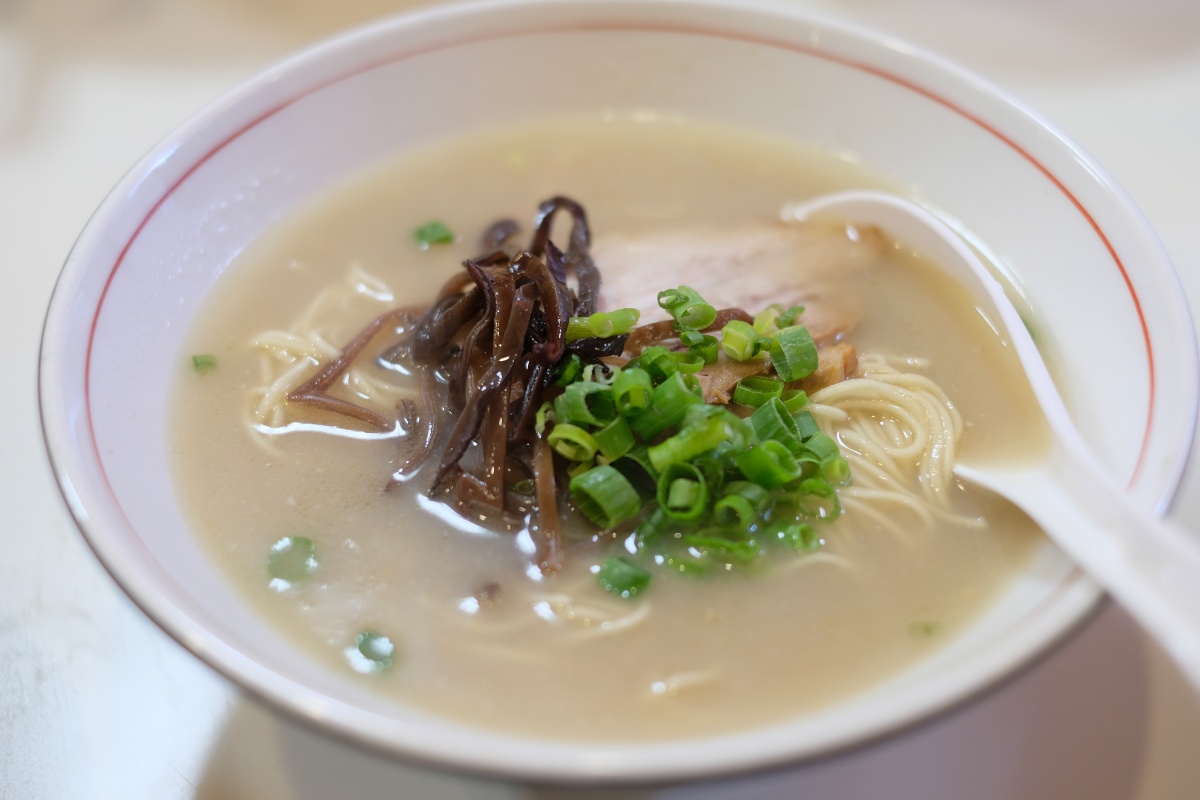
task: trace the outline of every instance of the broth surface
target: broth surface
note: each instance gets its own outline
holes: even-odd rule
[[[178,490],[195,530],[223,571],[255,608],[317,660],[395,700],[476,725],[536,736],[599,741],[701,736],[773,723],[829,704],[896,674],[968,626],[1024,566],[1043,539],[1032,523],[1005,503],[964,493],[956,501],[964,513],[988,519],[986,528],[914,525],[901,537],[849,512],[823,531],[826,553],[846,558],[849,570],[818,557],[781,554],[760,569],[694,578],[657,572],[648,593],[632,603],[603,593],[589,570],[605,553],[571,558],[562,574],[536,581],[514,536],[447,523],[419,506],[415,490],[381,492],[398,459],[395,441],[337,437],[309,430],[262,437],[248,423],[249,389],[261,382],[261,357],[247,344],[262,330],[288,328],[322,291],[356,267],[394,289],[395,302],[353,305],[331,339],[338,347],[387,306],[427,303],[464,258],[476,255],[479,233],[500,216],[528,222],[539,201],[560,193],[586,205],[595,237],[644,234],[664,229],[778,220],[782,206],[825,191],[882,184],[850,163],[779,142],[690,124],[620,121],[562,122],[443,144],[404,157],[326,195],[283,221],[235,261],[207,301],[182,354],[213,353],[218,367],[203,375],[181,367],[171,432]],[[1017,367],[960,287],[945,282],[928,266],[896,250],[860,283],[865,320],[848,338],[862,351],[929,359],[925,372],[947,392],[966,419],[963,453],[1014,458],[1038,436],[1027,420],[1040,418]],[[273,587],[265,566],[272,543],[295,534],[316,542],[318,567],[309,578],[283,590]],[[384,633],[398,648],[392,669],[356,676],[345,652],[364,628]],[[417,250],[411,230],[439,219],[460,235],[453,245]],[[686,282],[685,276],[652,276],[647,293]],[[490,602],[476,596],[493,585]]]

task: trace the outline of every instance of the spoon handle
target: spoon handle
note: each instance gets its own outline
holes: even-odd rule
[[[1135,506],[1127,493],[1085,453],[1079,452],[1077,446],[1058,440],[1047,462],[1041,468],[981,469],[959,464],[955,471],[958,476],[1003,495],[1020,507],[1155,637],[1183,671],[1195,689],[1200,690],[1200,544],[1186,529]]]

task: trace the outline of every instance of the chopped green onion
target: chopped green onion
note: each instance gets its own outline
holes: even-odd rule
[[[718,536],[686,535],[681,538],[682,543],[689,547],[706,551],[711,551],[720,556],[726,556],[745,563],[752,560],[760,554],[760,548],[757,542],[752,539],[741,541],[734,540]]]
[[[719,416],[712,416],[698,424],[685,426],[675,435],[648,449],[648,456],[654,468],[661,472],[674,463],[689,461],[702,454],[711,450],[731,436],[724,419]]]
[[[707,303],[692,287],[681,286],[675,289],[668,289],[659,293],[657,297],[658,305],[672,315],[680,329],[703,330],[716,320],[716,308]]]
[[[699,470],[704,477],[711,496],[715,497],[723,491],[727,471],[729,464],[728,460],[720,459],[715,456],[716,450],[706,455],[702,455],[693,459],[691,463]]]
[[[432,221],[417,228],[414,232],[414,237],[419,248],[426,249],[433,245],[449,244],[455,242],[455,235],[445,224],[439,221]]]
[[[211,371],[216,368],[217,363],[216,356],[209,354],[197,354],[192,356],[192,366],[197,373],[203,374]]]
[[[660,554],[655,556],[655,563],[668,569],[677,571],[681,574],[702,575],[709,571],[711,564],[710,560],[702,555],[698,558],[687,553],[683,554]]]
[[[851,476],[849,462],[841,455],[822,461],[821,466],[822,474],[829,483],[835,485],[845,485],[850,482]]]
[[[788,412],[795,414],[805,407],[809,401],[806,392],[797,389],[795,390],[786,390],[779,396]]]
[[[268,571],[272,578],[283,582],[289,586],[305,578],[317,567],[314,542],[309,538],[301,536],[288,536],[277,541],[271,546],[268,561]]]
[[[737,455],[736,463],[747,479],[769,489],[784,485],[802,476],[802,470],[795,458],[783,443],[773,440],[767,440]]]
[[[638,446],[612,462],[612,466],[628,479],[642,498],[651,498],[655,496],[657,489],[657,474],[649,460],[645,446]]]
[[[798,489],[801,494],[821,500],[815,509],[805,503],[804,511],[806,515],[823,519],[833,520],[840,516],[841,508],[837,493],[824,478],[806,478],[799,483]]]
[[[735,385],[732,397],[733,401],[738,404],[753,407],[759,407],[771,399],[780,397],[784,389],[783,383],[776,379],[763,376],[751,376],[742,379]]]
[[[611,556],[605,559],[600,566],[597,576],[600,585],[607,591],[625,599],[631,599],[647,587],[651,579],[651,573],[619,557]]]
[[[680,335],[681,342],[688,347],[689,353],[700,356],[707,365],[714,364],[717,359],[719,343],[715,337],[692,330],[684,330]]]
[[[572,424],[559,422],[555,425],[547,437],[547,441],[551,448],[569,461],[578,462],[590,461],[595,455],[599,447],[596,439],[582,428]]]
[[[584,370],[584,365],[581,357],[575,353],[571,353],[568,357],[561,360],[556,364],[552,372],[555,384],[560,387],[565,387],[579,380]]]
[[[827,435],[823,433],[818,432],[805,439],[804,443],[805,447],[817,457],[819,461],[823,461],[829,457],[837,456],[840,452],[836,441]]]
[[[811,525],[804,523],[794,523],[786,527],[779,535],[780,539],[792,545],[796,550],[804,552],[812,552],[819,548],[821,540]]]
[[[795,305],[785,309],[779,304],[772,304],[755,316],[753,329],[763,337],[769,337],[779,330],[793,325],[797,317],[804,312],[805,308],[799,305]]]
[[[610,386],[616,374],[616,369],[610,369],[603,364],[597,363],[589,363],[584,368],[582,375],[583,381],[594,382],[606,386]]]
[[[637,413],[625,417],[628,421],[633,432],[644,441],[652,441],[674,426],[654,405],[652,399],[651,406]]]
[[[612,388],[614,403],[619,414],[628,415],[637,413],[648,407],[651,401],[651,394],[653,387],[650,376],[644,369],[634,367],[620,370],[613,381]]]
[[[722,327],[721,348],[729,358],[741,362],[749,360],[757,355],[762,348],[762,340],[759,334],[752,325],[741,320],[732,320]]]
[[[783,381],[792,381],[805,377],[815,371],[818,365],[817,349],[808,330],[802,326],[791,326],[780,330],[772,337],[770,347],[771,359],[778,375]]]
[[[802,411],[793,415],[793,420],[795,424],[799,437],[801,441],[806,441],[814,435],[821,432],[815,420],[809,412]]]
[[[701,371],[707,364],[704,355],[689,351],[687,352],[675,352],[671,354],[676,363],[677,372],[689,375]]]
[[[369,630],[364,630],[356,635],[353,645],[345,651],[353,669],[362,673],[380,672],[392,666],[395,655],[395,647],[389,638],[375,631]]]
[[[675,522],[659,507],[655,507],[653,511],[640,522],[636,530],[637,538],[639,542],[639,548],[644,547],[646,543],[654,540],[664,535],[675,526]]]
[[[645,348],[638,359],[639,366],[647,372],[654,384],[660,383],[678,371],[678,364],[672,352],[661,346],[654,345]]]
[[[775,440],[781,443],[795,455],[801,451],[801,439],[797,425],[792,415],[788,413],[782,401],[777,397],[768,399],[753,412],[749,418],[749,423],[761,441]]]
[[[684,421],[684,425],[694,425],[707,418],[713,416],[719,417],[723,422],[727,430],[728,437],[726,441],[718,446],[718,452],[723,452],[729,449],[741,449],[757,441],[757,436],[748,421],[731,412],[726,406],[715,404],[708,404],[689,409]]]
[[[760,337],[771,337],[779,328],[779,319],[781,312],[781,308],[777,303],[772,305],[755,315],[753,322],[753,329]]]
[[[683,521],[693,521],[699,519],[707,509],[710,494],[705,478],[697,467],[689,463],[676,462],[672,464],[659,475],[657,497],[659,506],[670,518]]]
[[[755,483],[748,481],[741,480],[739,481],[731,481],[725,488],[726,496],[737,495],[743,497],[753,504],[757,507],[761,507],[769,498],[769,492],[763,487]]]
[[[579,425],[604,425],[616,417],[616,411],[611,386],[591,381],[578,381],[567,386],[564,392],[554,400],[554,409],[558,423],[569,423]]]
[[[787,327],[794,324],[796,318],[804,312],[805,306],[795,305],[780,312],[777,324],[781,327]]]
[[[668,487],[665,507],[669,510],[689,510],[702,500],[704,482],[685,478],[678,478],[670,482]]]
[[[575,462],[568,466],[567,471],[567,475],[571,478],[575,478],[587,472],[596,465],[594,459],[589,459]]]
[[[568,483],[571,496],[581,513],[599,527],[605,529],[611,528],[637,515],[641,505],[637,492],[630,483],[618,470],[607,464],[594,467],[575,477]]]
[[[605,427],[593,432],[592,436],[604,458],[611,462],[627,454],[635,446],[635,439],[626,418],[619,416]]]
[[[548,423],[555,422],[555,415],[551,401],[544,401],[535,415],[535,432],[540,435],[544,433]]]
[[[629,333],[639,320],[641,312],[632,308],[623,308],[608,312],[598,312],[586,317],[569,317],[565,338],[569,342],[579,339],[592,337],[605,338]]]
[[[722,498],[714,504],[713,517],[716,524],[725,527],[736,526],[739,530],[748,531],[758,519],[758,509],[745,497],[738,494],[729,494]]]
[[[652,395],[652,407],[663,419],[669,427],[677,426],[682,422],[689,408],[694,405],[700,405],[704,403],[703,398],[693,391],[684,380],[682,375],[676,373],[654,388]],[[642,437],[648,439],[653,437]]]

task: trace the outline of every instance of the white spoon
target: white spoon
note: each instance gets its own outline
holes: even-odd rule
[[[1200,546],[1185,530],[1137,506],[1113,477],[1095,461],[1071,420],[1038,351],[1017,312],[999,284],[957,234],[929,212],[898,196],[876,191],[855,191],[822,196],[788,209],[796,219],[823,216],[858,224],[871,224],[920,253],[972,290],[988,319],[997,324],[1019,358],[1048,423],[1052,444],[1045,456],[1023,463],[982,466],[956,465],[955,475],[1007,498],[1025,512],[1143,625],[1174,658],[1195,687],[1200,690]]]

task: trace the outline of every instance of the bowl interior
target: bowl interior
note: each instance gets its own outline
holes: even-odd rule
[[[285,63],[198,115],[135,167],[92,219],[67,263],[49,313],[43,346],[41,389],[47,442],[67,501],[98,556],[142,608],[199,656],[261,696],[332,730],[411,757],[491,772],[553,779],[662,778],[741,769],[829,751],[907,724],[986,686],[1065,634],[1096,601],[1098,590],[1049,544],[985,618],[933,657],[864,695],[779,727],[709,740],[601,747],[500,737],[385,703],[310,662],[249,611],[190,536],[172,488],[164,431],[168,389],[183,335],[207,292],[236,255],[265,228],[322,189],[423,142],[536,117],[643,113],[731,125],[799,140],[869,167],[939,213],[984,250],[1034,309],[1076,421],[1090,444],[1148,507],[1164,505],[1174,490],[1191,440],[1197,379],[1191,325],[1169,263],[1136,209],[1087,157],[1023,109],[971,77],[888,39],[775,8],[730,3],[510,2],[423,13],[350,34]],[[1122,364],[1119,394],[1111,391],[1114,362]]]

